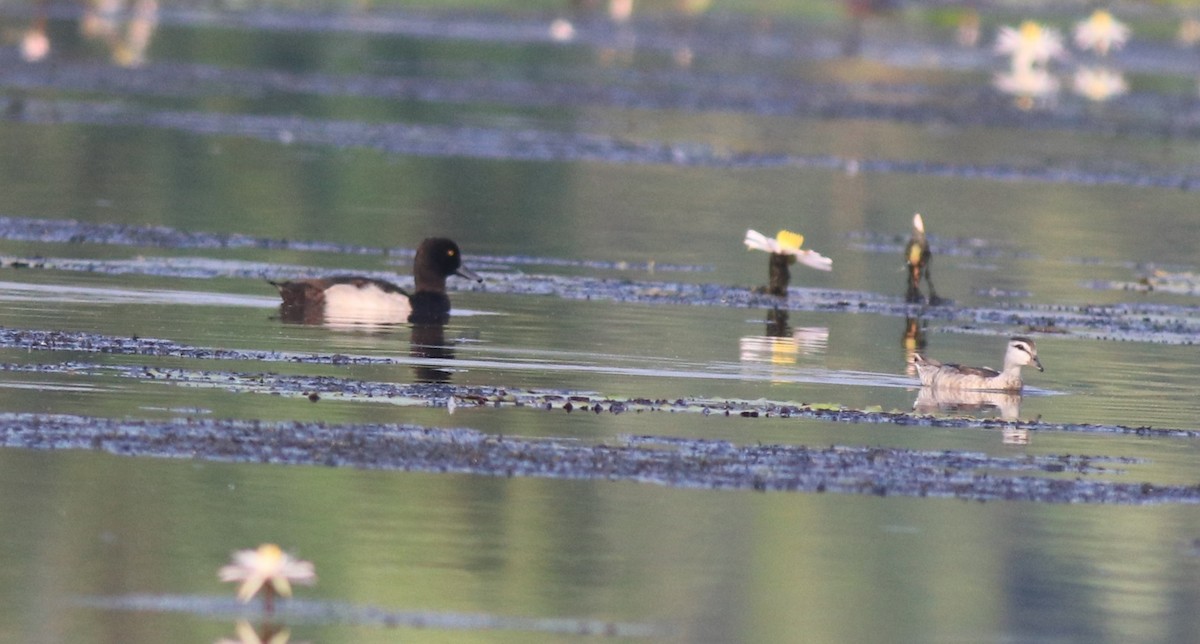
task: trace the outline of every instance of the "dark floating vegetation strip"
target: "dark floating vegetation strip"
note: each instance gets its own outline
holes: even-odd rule
[[[277,395],[312,401],[345,401],[437,407],[453,412],[475,408],[500,409],[520,409],[589,414],[691,413],[706,416],[794,419],[856,424],[879,424],[957,429],[1008,430],[1044,432],[1053,431],[1099,434],[1124,434],[1151,437],[1200,438],[1199,429],[1141,427],[1079,423],[1051,423],[1038,420],[1016,421],[988,418],[931,416],[901,411],[872,411],[852,409],[832,404],[685,397],[672,399],[616,398],[592,392],[561,390],[536,390],[499,386],[467,386],[444,383],[400,383],[365,381],[334,376],[289,375],[273,373],[252,373],[125,365],[102,365],[75,361],[71,362],[36,364],[0,363],[0,371],[86,375],[112,374],[133,379],[222,389],[233,392]]]
[[[208,360],[247,360],[251,361],[346,365],[351,364],[369,364],[380,365],[401,364],[397,360],[383,357],[355,356],[336,354],[308,354],[271,351],[194,347],[168,340],[151,338],[110,336],[80,332],[69,332],[0,328],[0,348],[19,348],[27,350],[40,350],[168,357]]]
[[[381,248],[316,241],[292,240],[256,237],[235,233],[215,233],[182,231],[168,226],[135,225],[116,223],[95,223],[64,219],[46,219],[0,216],[0,239],[29,242],[79,244],[96,244],[177,249],[245,249],[311,251],[358,255],[383,255],[389,251]]]
[[[675,487],[958,498],[977,501],[1020,500],[1053,503],[1100,503],[1121,504],[1200,503],[1200,487],[1116,482],[1087,476],[1116,473],[1109,466],[1136,463],[1133,459],[1096,456],[1049,455],[993,456],[970,452],[932,451],[871,447],[775,445],[737,445],[722,441],[633,436],[614,444],[586,444],[571,440],[502,437],[465,429],[438,429],[407,425],[346,424],[198,419],[138,420],[62,415],[4,413],[0,415],[0,446],[35,449],[89,449],[129,456],[145,456],[296,465],[315,465],[497,476],[642,482]]]
[[[47,219],[0,216],[0,239],[28,242],[78,244],[95,244],[172,249],[244,249],[322,252],[352,255],[376,255],[401,257],[409,260],[415,253],[414,249],[376,247],[332,242],[258,237],[235,233],[217,233],[185,231],[170,227],[108,223],[93,223],[67,219]],[[677,272],[698,272],[711,270],[712,266],[621,262],[521,256],[493,256],[473,255],[469,258],[473,263],[488,265],[533,265],[605,269]],[[273,277],[264,272],[250,276],[260,278]],[[76,260],[85,265],[93,262]],[[26,265],[37,262],[22,261]]]
[[[902,174],[1009,182],[1034,182],[1082,185],[1114,185],[1200,191],[1200,177],[1191,169],[1175,171],[1125,165],[1105,167],[1103,161],[1067,162],[1057,166],[1028,166],[1009,164],[960,164],[923,160],[843,158],[839,156],[727,151],[701,143],[634,140],[595,134],[494,128],[328,120],[300,117],[196,112],[142,109],[112,102],[46,101],[35,99],[10,99],[4,109],[13,118],[29,123],[52,124],[70,123],[110,127],[141,127],[189,133],[202,136],[236,136],[280,143],[373,149],[397,155],[557,162],[586,161],[627,165],[666,165],[713,168],[794,168],[856,173]]]
[[[305,624],[345,624],[375,626],[391,628],[402,627],[456,631],[470,630],[487,631],[521,631],[607,637],[645,637],[666,636],[670,634],[668,627],[646,623],[620,622],[562,617],[556,618],[517,617],[477,613],[457,613],[422,611],[401,611],[366,605],[314,600],[283,599],[272,616],[290,625]],[[123,595],[78,598],[74,603],[80,606],[100,609],[145,612],[178,612],[210,618],[261,618],[262,613],[232,599],[190,595]]]

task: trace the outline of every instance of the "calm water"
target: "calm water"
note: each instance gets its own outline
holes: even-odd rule
[[[386,382],[414,382],[431,364],[412,358],[409,326],[351,330],[281,324],[268,278],[332,269],[409,275],[409,255],[347,252],[350,246],[409,250],[425,235],[452,236],[487,280],[479,290],[452,280],[455,317],[445,330],[452,384],[591,392],[618,398],[707,398],[838,405],[851,409],[910,410],[917,393],[905,371],[904,316],[792,310],[789,342],[770,342],[766,309],[691,303],[639,303],[514,292],[505,285],[548,279],[750,287],[766,281],[766,257],[740,245],[745,228],[796,230],[835,263],[831,273],[793,269],[793,287],[839,290],[869,301],[903,296],[902,248],[913,212],[922,212],[934,242],[937,291],[963,307],[1037,311],[1052,322],[1060,307],[1149,304],[1170,307],[1136,317],[1178,321],[1184,332],[1106,341],[1079,325],[1035,336],[1046,373],[1028,372],[1021,419],[1200,430],[1195,296],[1124,290],[1158,268],[1180,274],[1200,270],[1196,199],[1195,80],[1168,39],[1136,41],[1112,63],[1130,71],[1131,94],[1102,105],[1063,92],[1055,104],[1021,112],[987,83],[1004,66],[986,47],[1010,13],[984,14],[984,46],[965,50],[952,43],[955,15],[917,9],[867,23],[861,57],[838,56],[846,26],[833,8],[786,16],[766,6],[679,17],[660,7],[623,29],[551,6],[490,14],[335,11],[332,18],[273,8],[193,12],[164,5],[138,67],[115,66],[134,44],[82,38],[77,7],[52,5],[50,61],[21,63],[14,46],[32,18],[25,4],[0,2],[0,142],[0,216],[329,243],[342,251],[208,247],[0,236],[0,327],[160,338],[195,347],[401,358],[391,366],[335,366],[0,348],[0,412],[162,419],[182,416],[418,425],[595,442],[645,435],[823,446],[838,445],[1021,454],[1090,454],[1139,458],[1109,479],[1192,486],[1200,459],[1196,440],[1082,432],[1037,432],[1027,445],[1006,445],[1000,431],[674,414],[596,414],[505,408],[448,409],[383,400],[283,397],[228,384],[219,377],[272,372]],[[314,602],[443,618],[473,614],[514,621],[488,626],[387,627],[365,619],[293,618],[292,637],[304,641],[583,641],[570,624],[617,623],[632,640],[731,642],[1172,642],[1198,639],[1200,509],[1190,506],[1120,507],[677,489],[625,481],[567,481],[121,457],[95,451],[44,452],[0,450],[0,640],[18,642],[209,642],[234,635],[230,611],[205,609],[231,594],[215,577],[231,551],[273,540],[316,563],[320,584],[299,594]],[[1015,326],[930,318],[920,321],[928,353],[947,360],[996,365]],[[183,609],[117,610],[110,602],[134,596],[182,599]],[[1173,17],[1143,9],[1133,17],[1138,31],[1169,34]],[[576,41],[555,44],[547,34],[555,16],[576,21]],[[141,367],[190,373],[171,381],[131,377]],[[10,268],[12,259],[47,261],[48,268]]]

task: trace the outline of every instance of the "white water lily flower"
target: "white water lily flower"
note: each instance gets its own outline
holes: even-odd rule
[[[1024,21],[1019,28],[1004,26],[1000,28],[994,49],[997,54],[1007,54],[1011,56],[1014,68],[1047,62],[1052,58],[1062,58],[1065,53],[1062,36],[1058,30],[1050,27],[1044,27],[1035,21]]]
[[[633,0],[609,0],[608,9],[609,16],[612,21],[618,24],[623,24],[628,22],[633,12]]]
[[[1075,93],[1097,102],[1102,102],[1123,94],[1129,90],[1122,74],[1110,69],[1099,67],[1081,67],[1075,74],[1073,80],[1073,89]]]
[[[284,597],[291,597],[291,582],[312,586],[316,580],[313,563],[299,560],[284,552],[276,544],[264,544],[255,550],[241,550],[234,553],[232,563],[221,568],[218,573],[221,581],[230,582],[238,581],[243,582],[238,590],[238,599],[243,602],[247,602],[265,586],[269,586],[272,591]]]
[[[22,59],[27,62],[37,62],[43,60],[50,53],[51,47],[50,41],[44,30],[38,29],[30,29],[24,35],[21,40],[20,47],[20,54]]]
[[[1130,27],[1116,19],[1111,13],[1103,9],[1096,9],[1089,18],[1076,24],[1074,31],[1074,43],[1082,50],[1091,50],[1102,56],[1107,54],[1110,50],[1120,49],[1127,41],[1130,35]]]
[[[779,232],[775,238],[769,238],[753,229],[748,229],[745,235],[744,242],[748,249],[759,250],[774,254],[784,254],[794,256],[801,263],[817,270],[832,271],[832,260],[814,251],[801,248],[804,239],[802,235],[783,230]]]
[[[1200,20],[1193,18],[1185,18],[1181,22],[1176,35],[1176,42],[1180,45],[1186,47],[1193,47],[1200,43]]]
[[[559,18],[553,21],[549,27],[549,32],[551,39],[557,42],[565,42],[572,41],[575,37],[576,31],[572,23],[565,19]]]

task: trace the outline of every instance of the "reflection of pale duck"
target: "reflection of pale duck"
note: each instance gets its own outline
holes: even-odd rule
[[[971,367],[954,364],[945,364],[918,354],[914,354],[914,363],[923,386],[946,390],[985,390],[1018,392],[1022,389],[1021,366],[1033,364],[1040,372],[1044,370],[1038,358],[1035,343],[1031,339],[1024,337],[1014,337],[1008,343],[1002,372],[985,367]]]
[[[372,323],[403,323],[444,324],[449,320],[450,302],[446,292],[446,278],[452,274],[482,282],[480,277],[462,265],[460,249],[454,241],[443,238],[428,238],[423,241],[416,252],[413,271],[416,292],[410,294],[398,286],[384,280],[358,276],[339,276],[270,283],[277,287],[283,300],[281,307],[282,317],[287,321],[318,323],[324,320],[360,320]]]
[[[993,391],[950,389],[939,389],[931,387],[920,387],[913,407],[916,412],[923,414],[940,413],[978,413],[992,409],[996,409],[1000,418],[1007,420],[1016,420],[1019,416],[1019,412],[1022,396],[1018,393],[1010,391]]]

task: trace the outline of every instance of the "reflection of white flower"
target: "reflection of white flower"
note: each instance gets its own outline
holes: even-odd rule
[[[1130,28],[1118,20],[1109,12],[1103,9],[1097,9],[1087,20],[1077,23],[1074,30],[1074,42],[1082,50],[1092,50],[1101,55],[1106,55],[1110,49],[1115,50],[1121,48],[1130,37]]]
[[[1082,67],[1074,74],[1073,85],[1074,92],[1093,101],[1102,102],[1127,92],[1128,87],[1122,74],[1110,69],[1099,67]]]
[[[1006,25],[1000,28],[994,48],[995,53],[1011,55],[1014,68],[1036,63],[1044,63],[1053,58],[1061,58],[1065,52],[1061,34],[1057,29],[1042,26],[1034,21],[1024,21],[1017,30]]]
[[[226,638],[217,641],[216,644],[287,644],[290,638],[290,634],[288,630],[282,628],[265,626],[262,635],[258,632],[246,620],[239,620],[235,626],[238,639],[234,640]]]
[[[313,563],[296,559],[284,552],[276,544],[264,544],[255,550],[241,550],[234,553],[234,562],[219,569],[219,576],[222,581],[242,581],[238,591],[238,599],[246,603],[266,585],[271,591],[285,597],[291,597],[291,582],[310,585],[316,582]]]
[[[765,336],[745,336],[739,339],[739,353],[741,362],[749,362],[777,364],[796,364],[798,355],[811,355],[823,353],[828,348],[828,327],[801,327],[792,330],[792,335],[787,337]]]
[[[1016,96],[1028,98],[1048,98],[1057,92],[1060,85],[1058,79],[1043,68],[1024,66],[1005,73],[997,74],[993,80],[993,85],[1002,92]]]

